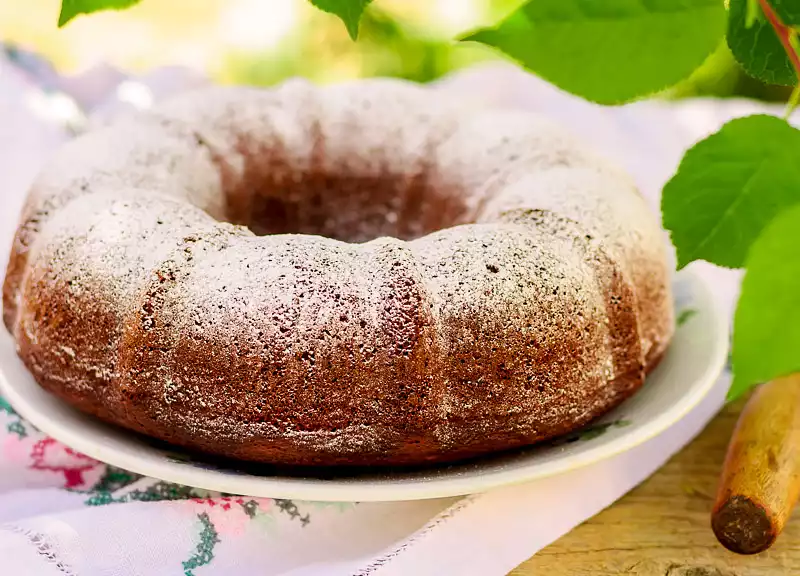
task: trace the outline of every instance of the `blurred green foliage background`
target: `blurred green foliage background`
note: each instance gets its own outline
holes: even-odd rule
[[[0,39],[40,53],[66,73],[79,72],[103,62],[138,72],[161,65],[186,65],[200,70],[220,82],[269,85],[298,74],[322,82],[381,75],[428,81],[474,63],[501,57],[487,48],[453,41],[456,36],[475,27],[494,23],[521,4],[521,0],[375,0],[364,15],[358,42],[351,42],[340,19],[312,8],[307,0],[145,0],[129,10],[81,16],[61,30],[56,25],[61,0],[0,0]],[[694,75],[664,95],[671,98],[697,95],[744,96],[767,100],[785,100],[789,94],[788,88],[764,85],[745,76],[724,45]]]

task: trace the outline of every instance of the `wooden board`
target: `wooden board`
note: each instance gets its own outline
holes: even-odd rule
[[[757,556],[738,556],[727,551],[718,544],[710,528],[710,514],[717,483],[728,442],[743,401],[727,408],[713,420],[701,435],[648,480],[616,503],[540,552],[512,572],[511,576],[655,575],[660,576],[767,576],[800,574],[800,513],[796,513],[773,548]]]

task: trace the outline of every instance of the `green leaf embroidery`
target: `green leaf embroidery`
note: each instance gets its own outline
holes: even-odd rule
[[[215,527],[206,513],[198,514],[201,525],[200,540],[197,545],[195,553],[187,560],[182,563],[185,576],[194,576],[194,570],[201,567],[209,564],[213,559],[216,546],[221,540]]]
[[[86,493],[98,493],[103,492],[108,493],[112,493],[130,485],[142,478],[142,476],[137,474],[132,473],[126,470],[109,465],[106,467],[102,476],[92,488]]]
[[[312,4],[323,11],[337,15],[344,23],[350,36],[353,40],[357,40],[360,20],[365,9],[372,0],[311,0]]]
[[[14,410],[10,403],[1,396],[0,397],[0,411],[4,412],[12,416],[17,416],[17,414]]]
[[[81,14],[86,14],[98,11],[112,9],[117,10],[127,8],[139,2],[141,0],[62,0],[61,10],[58,22],[59,27],[63,26],[75,17]]]
[[[7,424],[6,429],[8,432],[16,435],[20,438],[25,438],[29,434],[23,421],[8,402],[0,395],[0,412],[4,412],[13,418],[13,420]]]
[[[734,380],[728,398],[736,398],[758,383],[800,371],[800,249],[800,206],[796,206],[780,215],[768,226],[754,243],[747,259],[741,294],[734,320],[733,355]]]
[[[16,421],[9,423],[6,428],[8,432],[17,435],[21,439],[27,437],[28,433],[24,425],[21,420],[16,420]]]
[[[677,172],[664,188],[661,205],[664,228],[670,231],[677,252],[679,269],[694,260],[703,259],[721,266],[736,268],[743,265],[750,246],[767,224],[782,210],[800,202],[800,132],[781,119],[772,116],[756,115],[732,120],[718,132],[697,144],[686,153]]]
[[[725,28],[725,9],[721,0],[531,0],[494,28],[481,29],[462,38],[498,48],[540,76],[565,90],[599,103],[616,104],[659,91],[686,77],[706,59],[722,41]]]
[[[292,520],[297,519],[304,526],[308,525],[310,521],[310,514],[303,516],[298,506],[294,501],[286,499],[275,499],[275,504],[281,512],[287,514]]]
[[[122,503],[138,501],[145,502],[153,502],[181,500],[197,497],[199,496],[199,489],[195,489],[191,487],[170,483],[162,481],[158,481],[143,490],[138,489],[130,491],[119,497],[115,497],[112,491],[98,489],[90,491],[91,497],[84,502],[86,506],[102,506],[115,503]]]
[[[258,515],[260,506],[258,502],[254,500],[250,500],[241,504],[242,508],[244,512],[250,519],[254,519]]]
[[[735,58],[749,75],[771,84],[794,85],[797,81],[796,74],[783,46],[772,27],[759,8],[757,12],[760,16],[756,19],[749,15],[748,0],[730,0],[729,19],[727,38],[728,44]],[[800,24],[800,4],[795,0],[769,0],[771,6],[784,23],[791,25]]]

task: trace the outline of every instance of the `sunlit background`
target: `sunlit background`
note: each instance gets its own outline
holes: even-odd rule
[[[519,3],[511,0],[379,0],[368,11],[363,20],[359,42],[353,43],[339,19],[313,8],[307,0],[145,0],[128,10],[105,12],[77,18],[62,29],[55,29],[61,0],[1,0],[0,5],[0,38],[24,48],[37,50],[65,72],[79,72],[104,61],[136,72],[163,64],[179,64],[199,69],[220,81],[265,84],[296,74],[326,81],[381,74],[427,80],[490,55],[488,51],[476,47],[456,46],[451,40],[457,33],[496,19]]]
[[[78,17],[61,30],[56,27],[61,0],[0,0],[0,41],[42,54],[64,73],[78,73],[104,62],[136,73],[161,65],[182,65],[192,67],[221,82],[268,85],[297,74],[322,82],[387,74],[426,82],[469,64],[499,57],[487,48],[452,41],[459,33],[496,22],[520,4],[522,0],[375,0],[364,15],[359,42],[352,42],[340,20],[312,7],[307,0],[144,0],[133,8]],[[671,91],[668,96],[707,94],[723,96],[744,95],[765,99],[785,99],[787,89],[762,85],[744,76],[724,46],[690,79]]]

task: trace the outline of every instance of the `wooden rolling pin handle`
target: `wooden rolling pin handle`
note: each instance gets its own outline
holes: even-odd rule
[[[783,529],[800,495],[800,375],[792,375],[762,385],[754,393],[741,414],[729,446],[712,515],[712,528],[719,541],[731,551],[742,554],[754,554],[769,548]]]

